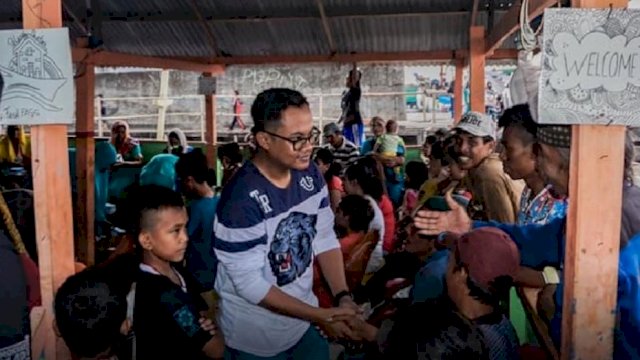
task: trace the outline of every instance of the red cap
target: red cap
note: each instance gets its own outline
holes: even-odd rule
[[[502,276],[515,277],[520,266],[520,255],[517,247],[508,234],[498,228],[486,227],[476,229],[461,236],[457,242],[457,249],[460,261],[468,270],[470,277],[480,285],[487,290],[491,288],[490,284],[497,278]]]

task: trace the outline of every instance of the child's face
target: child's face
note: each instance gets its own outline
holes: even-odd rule
[[[169,142],[172,147],[176,147],[181,145],[180,142],[179,138],[175,135],[174,134],[170,134],[169,137]]]
[[[318,158],[315,162],[319,169],[323,175],[328,171],[329,167],[330,164],[326,164],[320,160]]]
[[[179,262],[183,260],[187,246],[188,238],[186,227],[188,219],[186,209],[182,208],[169,208],[157,211],[153,214],[155,223],[151,230],[141,232],[140,237],[140,242],[145,251],[149,252],[155,257],[168,262]]]
[[[348,223],[349,219],[348,218],[342,210],[343,209],[338,208],[335,215],[335,224],[337,227],[345,229],[348,228]]]
[[[450,166],[449,165],[450,177],[452,180],[456,180],[458,181],[464,179],[467,173],[467,171],[462,169],[460,165],[456,162],[452,162]]]

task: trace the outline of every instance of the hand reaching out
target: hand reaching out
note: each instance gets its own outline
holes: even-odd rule
[[[414,224],[419,234],[430,236],[436,236],[444,232],[452,232],[462,234],[471,231],[472,223],[465,209],[453,199],[451,189],[444,195],[448,206],[451,210],[446,212],[440,211],[422,210],[417,212],[414,218]]]

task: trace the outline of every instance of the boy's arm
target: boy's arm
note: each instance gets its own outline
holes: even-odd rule
[[[312,244],[313,250],[316,255],[323,274],[334,296],[344,291],[349,291],[346,281],[343,257],[339,242],[334,231],[334,215],[329,205],[327,186],[325,184],[321,191],[322,200],[319,206],[317,226],[317,234]]]

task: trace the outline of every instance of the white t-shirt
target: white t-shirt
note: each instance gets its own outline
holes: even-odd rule
[[[385,227],[383,214],[378,204],[371,196],[366,195],[364,196],[370,203],[374,212],[374,216],[369,227],[369,231],[378,231],[379,235],[378,241],[370,257],[365,273],[373,273],[382,268],[384,264],[383,253],[383,240],[385,231]]]
[[[274,187],[250,161],[240,169],[222,191],[214,223],[214,247],[219,262],[215,288],[220,297],[220,326],[225,337],[225,344],[234,349],[261,357],[272,357],[293,347],[302,337],[311,325],[307,321],[278,314],[258,305],[273,286],[292,296],[312,306],[317,306],[318,302],[312,290],[313,280],[313,262],[316,255],[340,247],[334,231],[334,216],[330,207],[328,190],[321,174],[315,165],[304,171],[292,171],[291,184],[285,189]]]

